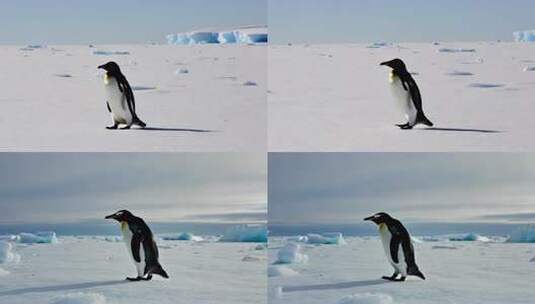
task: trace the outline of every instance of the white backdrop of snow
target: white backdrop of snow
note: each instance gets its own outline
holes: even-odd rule
[[[105,304],[107,303],[106,299],[103,295],[95,293],[85,293],[80,292],[76,293],[72,293],[64,295],[52,300],[50,303],[53,304]]]

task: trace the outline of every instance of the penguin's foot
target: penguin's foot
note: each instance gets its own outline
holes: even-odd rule
[[[394,274],[394,275],[390,277],[386,276],[383,276],[382,279],[394,282],[400,282],[405,281],[406,277],[403,277],[403,276],[399,278],[397,278],[397,274]]]
[[[143,280],[143,278],[139,276],[135,278],[127,277],[126,280],[131,281],[138,281]]]
[[[130,129],[131,127],[131,125],[125,125],[127,126],[125,126],[119,128],[124,130],[125,129]]]
[[[405,124],[396,124],[396,126],[397,126],[401,129],[406,130],[414,128],[408,123]]]
[[[118,127],[118,124],[113,124],[115,125],[107,126],[106,125],[106,129],[110,130],[115,129],[119,128]]]
[[[152,279],[152,275],[150,274],[145,278],[141,278],[141,280],[148,281],[150,281]]]

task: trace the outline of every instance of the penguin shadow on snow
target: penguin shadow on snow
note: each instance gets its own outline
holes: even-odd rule
[[[129,130],[144,131],[169,131],[180,132],[201,133],[210,133],[217,132],[219,131],[203,129],[183,128],[175,128],[155,127],[146,127],[144,128],[132,128]]]
[[[502,133],[502,131],[496,130],[484,129],[464,128],[448,128],[434,127],[428,127],[430,128],[425,128],[417,129],[418,130],[429,131],[433,131],[454,132],[463,132],[482,133],[492,134],[495,133]]]
[[[58,285],[54,285],[39,287],[34,287],[15,289],[14,290],[0,291],[0,297],[5,296],[12,296],[21,295],[29,293],[38,293],[49,292],[64,291],[84,289],[117,285],[126,284],[131,282],[124,280],[109,280],[107,281],[99,281],[79,283]]]
[[[325,284],[307,285],[299,286],[293,286],[283,287],[283,292],[290,292],[309,291],[330,290],[345,289],[363,287],[378,285],[389,284],[396,283],[394,282],[381,279],[377,279],[375,280],[366,280],[346,282],[335,283]]]

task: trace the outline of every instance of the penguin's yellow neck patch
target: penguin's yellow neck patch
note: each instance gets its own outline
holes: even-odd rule
[[[122,231],[126,231],[128,228],[128,226],[127,222],[123,221],[121,223],[120,221],[121,229]]]
[[[108,85],[109,83],[109,78],[107,74],[108,73],[105,73],[103,78],[104,84]]]
[[[379,223],[379,228],[377,229],[382,230],[387,229],[387,227],[385,223],[381,223],[380,225]]]
[[[389,82],[392,83],[393,83],[396,76],[395,75],[392,70],[389,75]]]

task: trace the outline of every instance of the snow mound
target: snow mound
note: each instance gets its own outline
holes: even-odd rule
[[[34,234],[32,233],[20,233],[19,235],[20,239],[20,243],[32,244],[35,243],[42,243],[57,244],[58,240],[55,232],[38,232]]]
[[[369,45],[365,48],[377,49],[378,48],[383,48],[388,47],[393,45],[391,43],[381,42],[376,42]]]
[[[307,243],[312,244],[328,244],[345,245],[346,243],[342,235],[342,233],[336,232],[334,233],[312,234],[308,234],[307,237]]]
[[[249,44],[268,43],[268,35],[267,26],[248,26],[246,27],[241,27],[236,29],[219,31],[221,30],[201,30],[184,33],[170,34],[166,36],[168,44],[173,45],[183,45],[206,44]]]
[[[105,241],[110,242],[120,242],[122,241],[122,237],[120,236],[106,236],[104,239]]]
[[[298,275],[298,272],[297,272],[292,269],[285,266],[269,266],[268,269],[268,277],[288,277]]]
[[[283,291],[281,286],[278,286],[274,287],[270,287],[268,290],[269,295],[268,298],[273,299],[281,299],[283,294]]]
[[[527,30],[525,31],[518,31],[513,33],[514,38],[516,42],[535,42],[535,30]]]
[[[184,241],[202,241],[203,239],[202,237],[193,235],[192,233],[184,232],[182,233],[177,234],[179,235],[164,235],[160,237],[164,240]]]
[[[103,295],[95,293],[84,293],[80,292],[78,293],[72,293],[59,297],[55,299],[50,302],[52,304],[107,304],[106,299]]]
[[[12,243],[3,241],[0,241],[0,264],[3,263],[16,263],[20,262],[20,255],[13,252],[13,247]]]
[[[525,225],[514,230],[509,237],[507,241],[507,242],[512,243],[535,243],[535,225],[533,224],[528,224],[530,225]]]
[[[474,83],[467,85],[472,88],[484,88],[482,89],[489,88],[497,88],[505,86],[501,84],[500,84],[480,83]]]
[[[441,48],[437,50],[439,51],[437,52],[444,53],[467,53],[465,52],[473,53],[477,51],[474,49],[456,48]]]
[[[226,242],[252,242],[267,243],[267,231],[266,227],[255,225],[238,225],[230,228],[226,230],[224,234],[219,241]]]
[[[390,304],[394,303],[392,297],[386,294],[379,294],[366,293],[362,294],[354,294],[343,298],[338,301],[337,304]]]
[[[175,71],[176,76],[177,75],[182,74],[189,74],[189,70],[185,68],[181,68]]]
[[[301,253],[301,246],[297,244],[291,243],[285,246],[278,251],[277,256],[277,261],[274,263],[281,264],[300,264],[308,262],[308,255]]]
[[[528,66],[530,67],[526,67],[522,70],[526,72],[531,71],[535,71],[535,66]]]
[[[488,242],[492,241],[488,238],[474,233],[465,233],[467,234],[456,235],[458,236],[453,236],[448,239],[451,241],[475,241],[484,242]]]
[[[432,246],[432,249],[441,249],[454,250],[458,249],[457,247],[453,246],[442,246],[438,245],[436,246]]]
[[[445,75],[452,76],[473,76],[474,74],[470,72],[458,71],[455,71],[448,73]]]

